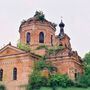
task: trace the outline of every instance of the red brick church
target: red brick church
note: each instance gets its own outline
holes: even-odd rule
[[[34,64],[34,61],[39,59],[37,55],[37,54],[41,55],[45,54],[45,50],[36,50],[37,47],[43,45],[45,45],[50,48],[57,46],[62,46],[65,48],[61,50],[54,54],[49,56],[48,59],[53,65],[57,67],[57,72],[64,74],[68,74],[68,75],[71,79],[75,79],[78,73],[80,73],[80,75],[83,71],[83,64],[82,60],[78,54],[77,51],[73,51],[71,47],[70,41],[70,37],[63,31],[65,31],[64,28],[65,25],[61,19],[61,21],[59,25],[60,29],[60,33],[57,35],[55,35],[56,27],[57,26],[53,23],[45,19],[43,14],[39,12],[37,12],[33,17],[26,20],[22,22],[19,29],[20,37],[20,43],[28,44],[30,47],[31,51],[29,52],[24,51],[20,49],[17,47],[11,45],[11,43],[10,43],[2,48],[1,50],[0,48],[0,84],[4,84],[6,86],[7,90],[25,90],[25,87],[28,83],[28,76],[32,73]],[[40,17],[41,16],[43,17]]]

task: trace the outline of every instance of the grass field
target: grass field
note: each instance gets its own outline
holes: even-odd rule
[[[58,88],[55,90],[90,90],[90,88],[77,88],[74,87],[70,88]],[[49,88],[43,87],[39,90],[52,90],[52,88]]]

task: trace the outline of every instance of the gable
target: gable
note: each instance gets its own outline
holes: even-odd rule
[[[6,45],[5,47],[0,50],[0,56],[3,56],[14,55],[22,53],[24,53],[26,52],[19,49],[16,47],[10,45]]]

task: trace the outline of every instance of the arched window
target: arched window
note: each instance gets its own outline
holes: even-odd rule
[[[53,35],[51,35],[51,46],[53,46]]]
[[[14,68],[13,71],[13,80],[17,80],[17,68]]]
[[[0,69],[0,81],[4,80],[3,79],[3,69]]]
[[[45,33],[41,32],[39,34],[39,43],[44,43],[44,34]]]
[[[77,80],[77,73],[75,73],[75,80]]]
[[[31,33],[27,32],[26,37],[26,43],[29,44],[30,44],[30,34]]]

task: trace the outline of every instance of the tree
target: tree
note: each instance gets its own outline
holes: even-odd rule
[[[39,87],[46,86],[50,86],[54,89],[52,90],[56,90],[56,87],[59,86],[63,87],[72,86],[73,82],[69,79],[67,75],[58,74],[57,72],[57,68],[55,66],[54,67],[50,61],[47,61],[48,58],[50,54],[54,54],[58,52],[58,51],[63,49],[64,48],[59,46],[57,47],[48,48],[46,45],[44,45],[37,47],[38,51],[40,49],[45,49],[46,50],[46,54],[42,56],[38,57],[40,58],[38,62],[37,60],[34,64],[34,67],[33,72],[30,76],[29,78],[29,82],[27,88],[27,90],[35,90],[36,89],[37,90],[41,88]],[[48,77],[42,75],[41,73],[44,69],[48,70]]]
[[[34,66],[33,71],[29,78],[29,82],[27,88],[27,90],[31,90],[38,89],[42,86],[47,86],[48,82],[48,78],[44,76],[42,76],[41,71],[42,73],[42,69],[43,71],[46,67],[49,72],[49,76],[52,72],[52,71],[56,70],[56,66],[55,68],[50,62],[47,63],[46,59],[47,61],[47,55],[43,55],[43,56],[38,57],[40,58],[39,61],[34,62]],[[46,47],[48,46],[43,45],[43,46],[36,48],[39,49],[43,49],[43,47],[46,51],[47,52],[50,50]],[[51,53],[51,52],[50,51],[50,53]]]
[[[85,54],[84,58],[84,62],[88,65],[90,65],[90,52],[89,52]]]
[[[50,80],[50,86],[53,87],[69,87],[74,85],[73,81],[69,79],[69,77],[65,74],[53,74],[55,75],[51,75]]]
[[[90,86],[90,52],[89,52],[85,54],[84,59],[84,73],[78,77],[78,80],[79,86],[83,87],[87,87]]]
[[[89,86],[90,88],[90,66],[86,66],[88,67],[85,67],[85,70],[83,74],[78,77],[76,84],[77,87],[88,87]]]

